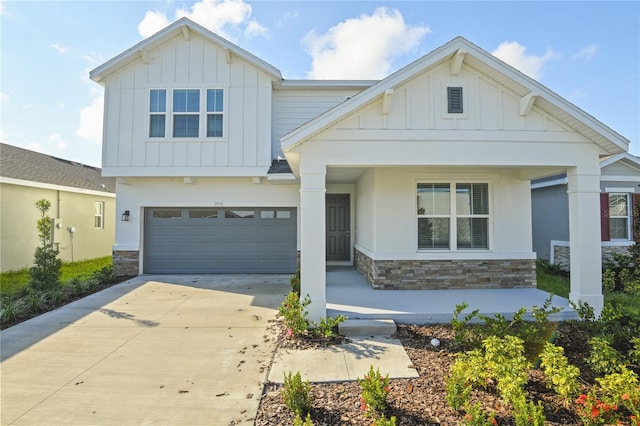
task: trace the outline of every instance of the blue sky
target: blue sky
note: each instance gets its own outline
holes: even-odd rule
[[[187,16],[280,69],[285,78],[379,79],[460,35],[511,64],[578,106],[631,141],[630,152],[640,156],[640,2],[480,1],[462,2],[400,1],[244,1],[240,0],[162,1],[4,1],[0,2],[1,49],[0,61],[0,141],[98,167],[101,163],[102,87],[89,80],[88,72],[181,16]]]

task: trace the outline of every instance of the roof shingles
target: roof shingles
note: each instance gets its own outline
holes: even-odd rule
[[[0,142],[0,176],[7,178],[50,184],[111,193],[115,193],[115,178],[102,176],[100,168],[94,167],[17,147]]]

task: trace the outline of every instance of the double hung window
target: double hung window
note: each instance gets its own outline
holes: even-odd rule
[[[417,216],[418,250],[473,250],[489,248],[489,216],[488,183],[417,183]]]
[[[224,136],[224,89],[199,89],[194,89],[151,89],[149,93],[149,138],[164,138],[169,135],[174,138],[220,138]]]
[[[609,193],[609,235],[611,240],[630,240],[630,232],[629,234],[631,213],[629,207],[629,194],[625,193]]]

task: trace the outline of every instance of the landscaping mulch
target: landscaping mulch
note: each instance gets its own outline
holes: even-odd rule
[[[398,425],[456,425],[462,422],[464,414],[449,407],[446,401],[445,379],[453,362],[456,349],[453,339],[453,329],[448,325],[407,325],[399,324],[396,338],[400,339],[420,377],[408,379],[391,379],[386,417],[395,416]],[[314,425],[371,425],[371,419],[365,418],[360,407],[361,387],[356,381],[332,383],[311,383],[312,408],[311,415]],[[532,399],[542,401],[548,425],[581,425],[580,421],[571,408],[567,408],[559,397],[546,388],[542,371],[531,369],[529,382],[526,389]],[[588,391],[595,377],[584,361],[584,356],[589,353],[587,337],[576,324],[569,322],[558,324],[555,343],[564,347],[567,358],[582,371],[583,391]],[[267,382],[256,419],[255,424],[259,426],[293,424],[294,417],[281,399],[281,385]],[[496,391],[490,387],[485,391],[473,391],[472,402],[480,401],[486,410],[495,412],[497,423],[501,425],[514,425],[509,406],[503,404]],[[281,336],[279,344],[297,348],[314,347],[318,342],[310,344],[301,339],[294,341]],[[440,340],[440,346],[434,347],[430,342],[434,337]],[[383,376],[387,373],[380,371]]]

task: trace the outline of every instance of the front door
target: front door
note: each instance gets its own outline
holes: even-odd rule
[[[326,260],[331,261],[348,261],[351,259],[350,252],[350,194],[326,194]]]

